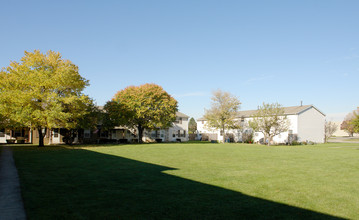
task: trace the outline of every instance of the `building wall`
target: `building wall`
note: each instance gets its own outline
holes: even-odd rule
[[[315,109],[316,108],[311,107],[311,108],[303,112],[298,115],[298,141],[311,141],[317,143],[323,143],[324,141],[324,132],[325,120],[325,116]]]
[[[172,137],[172,140],[170,141],[176,141],[174,140],[180,139],[183,143],[183,141],[187,141],[189,140],[188,131],[189,118],[183,118],[177,117],[176,122],[175,124],[174,122],[174,126],[169,128],[169,135],[170,139]],[[172,132],[172,136],[171,135]]]
[[[288,143],[288,138],[289,134],[292,134],[297,135],[298,131],[298,116],[296,115],[287,115],[287,117],[289,121],[289,127],[288,131],[280,133],[279,135],[274,136],[272,141],[275,143]],[[262,132],[255,132],[254,135],[254,142],[259,142],[264,141],[261,139],[265,137],[264,136]],[[246,121],[248,122],[253,119],[251,118],[247,118]]]
[[[221,141],[223,141],[223,137],[220,133],[220,130],[218,129],[211,128],[207,127],[207,121],[203,120],[198,120],[197,123],[197,130],[199,134],[202,134],[209,137],[209,140],[212,140],[214,136],[215,138],[216,136],[216,140]]]
[[[7,143],[7,140],[11,139],[15,140],[20,139],[26,143],[30,143],[31,141],[31,131],[29,128],[11,129],[2,128],[1,130],[0,128],[0,143]]]
[[[11,138],[10,134],[8,130],[9,129],[7,129],[3,128],[5,129],[0,129],[0,143],[6,143],[6,140]]]
[[[155,131],[150,131],[146,132],[146,136],[148,136],[144,138],[148,138],[153,140],[158,139],[162,139],[162,141],[167,142],[173,142],[178,141],[185,142],[189,140],[188,130],[189,118],[185,117],[177,117],[175,122],[173,126],[167,129],[163,129]]]
[[[39,134],[37,129],[33,129],[35,130],[32,130],[32,144],[37,144],[35,145],[39,144]],[[50,130],[51,129],[47,129],[47,131],[44,138],[44,144],[46,145],[51,143]]]
[[[293,134],[290,136],[298,137],[298,141],[312,141],[318,143],[322,143],[324,139],[324,115],[319,112],[315,108],[311,108],[304,112],[299,115],[288,115],[289,123],[290,123],[288,131],[282,133],[273,137],[273,143],[288,143],[289,139],[289,134]],[[207,122],[203,120],[199,120],[197,124],[197,128],[199,133],[204,134],[217,134],[218,141],[223,141],[223,137],[220,133],[219,129],[206,128]],[[242,132],[247,132],[245,131],[250,129],[248,127],[240,130],[231,130],[226,132],[232,134],[235,142],[239,142],[242,141]],[[253,136],[254,142],[262,142],[264,137],[263,132],[255,132]],[[249,121],[254,120],[251,118],[245,118],[245,124],[248,125]]]

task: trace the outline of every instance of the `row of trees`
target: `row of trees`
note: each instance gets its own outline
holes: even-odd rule
[[[20,62],[11,62],[9,67],[2,69],[0,73],[0,127],[12,128],[27,127],[39,130],[39,146],[43,146],[44,135],[47,129],[56,128],[65,128],[69,130],[69,136],[75,130],[81,128],[90,128],[97,125],[101,121],[103,129],[110,129],[116,126],[125,126],[129,128],[136,128],[141,143],[144,129],[162,129],[170,127],[175,120],[178,107],[177,101],[159,86],[154,84],[147,84],[139,86],[130,86],[116,93],[111,101],[107,102],[102,112],[98,110],[93,100],[83,93],[84,88],[89,85],[88,81],[79,74],[78,67],[68,60],[62,58],[59,52],[48,51],[45,55],[36,49],[34,52],[25,52],[25,56],[21,58]],[[213,94],[211,108],[205,111],[204,117],[208,122],[208,126],[220,129],[226,140],[226,130],[237,129],[243,129],[244,125],[238,118],[238,112],[241,103],[237,97],[217,89]],[[263,103],[252,117],[254,119],[249,122],[249,127],[258,132],[262,132],[266,141],[269,145],[274,136],[288,130],[290,122],[284,114],[284,108],[279,103],[269,104]],[[343,123],[342,127],[352,134],[359,131],[359,109],[350,114]],[[189,129],[192,133],[197,129],[193,117],[190,121]]]
[[[84,88],[89,85],[89,81],[82,77],[79,73],[79,68],[70,61],[62,58],[60,52],[48,51],[45,55],[37,50],[33,52],[25,52],[25,56],[21,58],[20,62],[11,62],[9,66],[1,70],[0,75],[0,127],[13,128],[28,127],[39,130],[39,146],[44,146],[44,136],[49,128],[67,128],[69,137],[75,129],[90,128],[97,125],[101,121],[103,129],[110,129],[116,126],[124,126],[137,129],[139,141],[141,143],[144,129],[162,129],[170,127],[175,120],[178,107],[178,102],[159,86],[154,84],[147,84],[139,86],[130,86],[116,93],[111,101],[107,102],[102,113],[100,112],[91,98],[83,93]],[[206,110],[205,117],[208,121],[208,126],[220,129],[225,135],[227,130],[243,127],[237,119],[237,113],[241,104],[238,98],[226,92],[219,90],[213,93],[211,110]],[[288,124],[286,117],[282,117],[284,111],[279,104],[264,104],[258,110],[250,126],[256,131],[262,132],[269,143],[272,138],[287,128]],[[194,119],[190,120],[190,129],[193,133],[195,129]],[[72,139],[67,136],[67,140]]]
[[[348,133],[349,136],[353,137],[354,133],[359,133],[359,108],[358,106],[357,110],[352,111],[352,112],[347,114],[343,122],[341,123],[340,128],[342,130],[343,130]],[[334,122],[326,122],[325,125],[325,142],[327,142],[329,138],[333,136],[333,134],[337,131],[338,127]]]
[[[341,125],[341,129],[346,131],[349,135],[349,136],[353,136],[355,132],[356,133],[359,133],[359,108],[358,106],[357,110],[352,111],[352,112],[347,114],[344,120]]]
[[[11,62],[9,66],[0,70],[0,128],[15,128],[28,127],[39,131],[39,146],[44,146],[44,136],[49,128],[67,128],[69,136],[77,129],[84,128],[92,128],[101,122],[104,129],[109,129],[119,125],[138,128],[139,143],[141,142],[143,129],[168,128],[176,118],[177,106],[177,101],[159,86],[154,84],[147,84],[139,86],[130,86],[116,93],[113,99],[104,106],[104,111],[99,111],[93,100],[83,93],[84,88],[89,85],[89,81],[80,75],[78,67],[68,60],[62,58],[60,52],[48,51],[45,55],[37,50],[33,52],[25,52],[25,56],[21,58],[20,62]],[[65,137],[68,141],[70,137]]]
[[[207,126],[210,128],[214,128],[219,129],[223,135],[225,141],[227,137],[226,131],[230,130],[239,129],[244,131],[246,125],[242,121],[238,119],[238,112],[241,103],[237,97],[227,92],[224,92],[220,90],[217,90],[213,92],[211,107],[210,109],[206,110],[204,117],[207,121]],[[253,131],[260,132],[264,135],[264,139],[269,146],[274,136],[279,134],[288,130],[290,123],[288,118],[284,114],[284,109],[281,105],[277,103],[269,104],[263,103],[263,105],[259,107],[257,111],[251,116],[253,120],[249,121],[249,126]]]

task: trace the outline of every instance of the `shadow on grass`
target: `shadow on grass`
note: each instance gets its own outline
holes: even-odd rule
[[[37,149],[33,147],[13,147],[16,162],[20,175],[22,191],[28,218],[33,219],[155,219],[261,219],[339,219],[339,218],[250,196],[237,192],[162,173],[173,168],[151,164],[120,157],[98,153],[81,149],[68,149],[60,147],[56,147]]]

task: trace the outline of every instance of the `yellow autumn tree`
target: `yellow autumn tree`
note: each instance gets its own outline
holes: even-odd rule
[[[83,89],[90,84],[79,74],[78,67],[70,61],[62,58],[60,53],[52,51],[48,51],[45,55],[38,50],[31,52],[26,52],[19,62],[12,61],[9,66],[1,70],[0,75],[0,111],[3,118],[12,125],[18,126],[30,127],[39,131],[39,147],[44,145],[43,139],[47,129],[61,127],[70,129],[77,127],[80,120],[88,114],[87,110],[93,103],[91,99],[82,93]]]
[[[153,129],[162,128],[162,129],[170,127],[175,120],[178,107],[177,101],[160,86],[155,84],[146,84],[138,86],[130,86],[116,93],[112,100],[121,105],[121,111],[117,113],[127,116],[118,123],[131,127],[137,128],[138,132],[139,141],[141,144],[144,129]]]

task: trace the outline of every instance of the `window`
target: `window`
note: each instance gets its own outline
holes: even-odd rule
[[[107,138],[108,138],[108,131],[101,131],[100,133],[100,137]]]
[[[59,134],[58,131],[60,130],[57,128],[53,130],[53,134],[54,138],[58,138]]]
[[[0,129],[0,137],[5,137],[5,129]]]
[[[180,117],[181,118],[176,118],[176,119],[175,123],[178,124],[182,124],[182,118]]]
[[[16,130],[15,130],[14,135],[15,139],[17,137],[22,137],[22,130],[18,129]]]
[[[90,138],[90,130],[84,130],[84,138]]]

